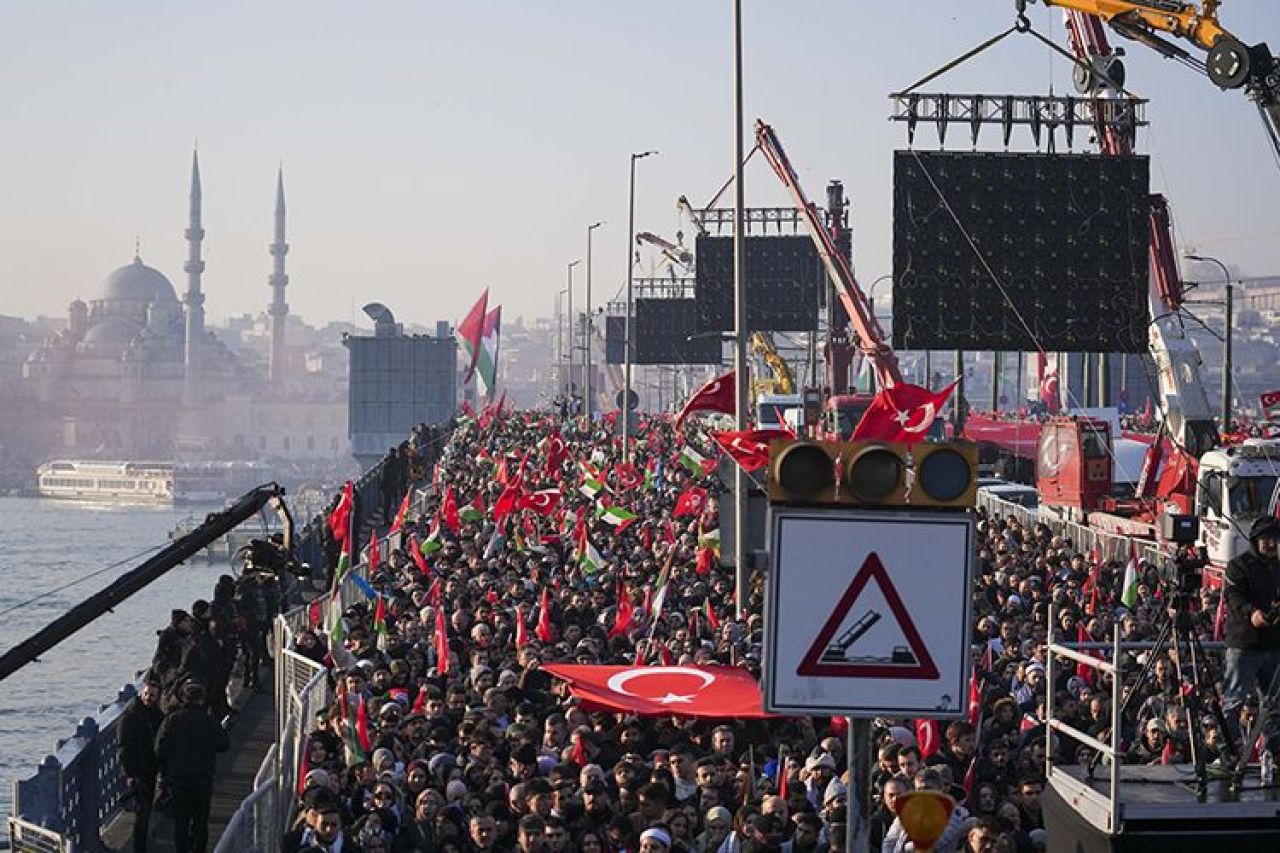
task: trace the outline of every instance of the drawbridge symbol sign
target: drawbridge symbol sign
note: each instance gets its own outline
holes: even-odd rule
[[[766,588],[762,689],[765,711],[786,715],[899,716],[960,717],[965,709],[975,533],[971,514],[928,510],[857,510],[822,507],[807,508],[776,505],[770,507],[770,568]]]
[[[916,679],[938,679],[939,671],[877,554],[873,552],[868,556],[825,623],[797,669],[797,673],[802,676],[865,677]],[[894,645],[888,653],[859,655],[858,643],[881,624],[884,615],[878,609],[868,609],[837,637],[837,632],[855,610],[861,595],[872,581],[876,584],[891,616],[906,641],[904,645]]]

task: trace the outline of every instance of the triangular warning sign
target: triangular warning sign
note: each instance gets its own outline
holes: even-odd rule
[[[815,677],[876,678],[930,680],[939,679],[939,671],[877,554],[873,551],[868,556],[820,631],[797,669],[797,675]],[[860,657],[852,650],[857,640],[882,617],[877,611],[869,610],[837,638],[836,633],[858,601],[859,597],[873,578],[908,645],[894,648],[891,655],[877,658]]]

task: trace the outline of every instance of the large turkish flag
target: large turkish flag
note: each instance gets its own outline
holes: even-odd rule
[[[770,716],[764,712],[759,684],[749,672],[741,668],[720,666],[621,666],[549,664],[543,667],[548,673],[569,683],[574,696],[578,697],[586,710],[598,709],[653,716],[722,717],[762,718]]]
[[[869,439],[912,444],[922,441],[926,436],[930,427],[956,386],[958,380],[935,394],[928,389],[913,385],[902,383],[878,392],[855,428],[852,436],[853,440]]]

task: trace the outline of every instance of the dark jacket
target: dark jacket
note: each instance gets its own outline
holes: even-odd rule
[[[161,724],[155,740],[155,752],[159,766],[167,783],[196,782],[210,782],[216,768],[216,754],[229,750],[229,739],[222,727],[204,710],[198,707],[184,706],[168,715]]]
[[[140,698],[136,697],[129,703],[121,718],[119,729],[119,759],[126,778],[134,778],[149,782],[154,781],[158,768],[154,747],[155,738],[164,716],[158,704],[149,707],[143,704]]]
[[[1225,574],[1226,615],[1224,637],[1229,647],[1238,649],[1273,650],[1280,649],[1280,624],[1273,624],[1261,630],[1252,627],[1250,617],[1254,608],[1267,612],[1280,597],[1280,561],[1263,557],[1252,550],[1231,560]]]

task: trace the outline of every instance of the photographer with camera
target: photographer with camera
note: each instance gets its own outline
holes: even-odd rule
[[[1274,750],[1280,711],[1276,706],[1276,680],[1280,670],[1280,620],[1276,605],[1280,599],[1280,561],[1277,557],[1277,547],[1280,542],[1280,520],[1274,517],[1261,517],[1253,523],[1249,532],[1250,551],[1233,559],[1228,565],[1225,575],[1226,616],[1225,639],[1228,647],[1225,656],[1224,707],[1232,743],[1239,743],[1244,734],[1240,725],[1240,710],[1255,687],[1261,690],[1265,712],[1269,718],[1264,722],[1268,745]],[[1242,744],[1242,754],[1249,755],[1253,744]]]

